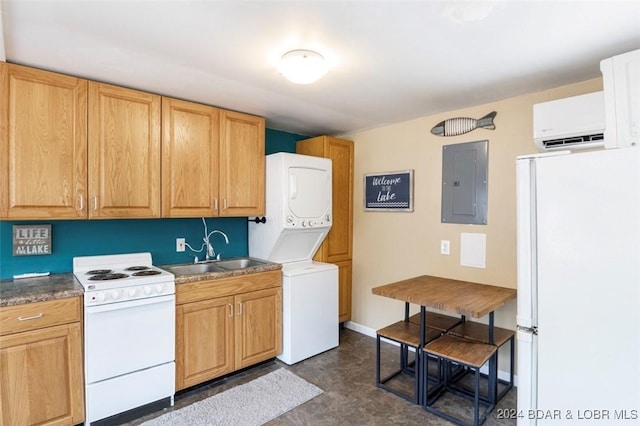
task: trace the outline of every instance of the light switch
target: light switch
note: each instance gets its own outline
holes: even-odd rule
[[[440,245],[440,253],[444,255],[449,255],[450,253],[450,241],[448,240],[441,240]]]

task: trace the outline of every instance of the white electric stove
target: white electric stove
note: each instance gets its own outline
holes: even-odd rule
[[[73,273],[85,290],[84,305],[99,305],[121,301],[141,299],[175,293],[174,275],[152,265],[152,257],[150,253],[133,253],[127,254],[75,257],[73,261]]]
[[[175,275],[153,266],[150,252],[111,255],[75,257],[73,261],[73,273],[84,288],[84,338],[86,425],[147,406],[172,406],[175,387]]]

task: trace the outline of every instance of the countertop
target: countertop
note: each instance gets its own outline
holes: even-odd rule
[[[0,280],[0,307],[10,306],[36,302],[46,301],[83,295],[83,288],[72,273],[64,273],[62,274],[52,274],[46,277],[26,278],[14,280]]]
[[[82,286],[71,272],[70,273],[52,274],[46,277],[0,280],[0,307],[10,306],[78,296],[82,296],[84,292]],[[240,270],[232,270],[221,272],[176,276],[175,281],[176,285],[187,283],[245,275],[281,269],[282,265],[278,263],[270,263],[266,265],[252,267]]]

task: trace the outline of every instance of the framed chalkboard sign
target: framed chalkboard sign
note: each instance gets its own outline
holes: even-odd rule
[[[382,173],[372,173],[364,175],[364,211],[394,211],[413,212],[413,170],[406,170],[404,171]]]

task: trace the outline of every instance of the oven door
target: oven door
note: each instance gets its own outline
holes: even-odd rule
[[[86,383],[88,384],[174,361],[175,357],[175,295],[170,295],[96,306],[85,306],[84,338],[85,344],[85,367]]]

